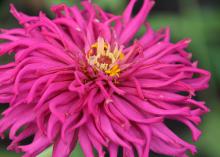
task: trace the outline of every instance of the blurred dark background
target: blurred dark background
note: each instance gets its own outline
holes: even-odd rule
[[[162,27],[171,26],[172,41],[175,42],[181,39],[190,37],[193,41],[190,46],[189,51],[193,53],[193,60],[199,60],[199,66],[209,70],[212,72],[212,78],[210,88],[206,91],[199,94],[198,98],[206,101],[211,110],[211,112],[203,117],[203,122],[200,127],[203,132],[203,134],[199,142],[195,143],[198,147],[198,152],[197,157],[220,157],[220,104],[220,69],[220,44],[220,0],[157,0],[154,8],[149,17],[149,20],[155,30],[156,30]],[[31,15],[36,15],[41,9],[49,15],[47,16],[52,16],[49,10],[49,5],[56,3],[64,2],[70,5],[75,4],[79,4],[80,0],[4,0],[0,0],[0,28],[11,28],[17,26],[19,26],[9,12],[9,4],[14,3],[18,9]],[[92,0],[102,6],[105,10],[119,14],[120,14],[128,2],[125,0]],[[191,135],[187,129],[187,128],[178,123],[167,121],[167,125],[180,136],[189,141]],[[0,157],[13,157],[20,156],[22,155],[6,151],[6,146],[11,142],[7,138],[4,140],[0,140]],[[73,152],[73,157],[83,157],[82,153],[79,147]],[[10,56],[4,56],[0,58],[0,64],[6,63],[10,60]],[[136,7],[133,13],[135,14],[138,11],[142,4],[142,0],[138,0]],[[49,148],[41,157],[51,157]],[[152,152],[151,157],[164,157],[153,153]],[[6,108],[1,105],[0,107],[0,111],[2,111]],[[144,29],[139,32],[139,35],[143,34]]]

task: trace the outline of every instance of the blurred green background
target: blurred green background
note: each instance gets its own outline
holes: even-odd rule
[[[158,29],[162,27],[170,26],[171,28],[173,43],[181,39],[189,37],[193,39],[189,51],[193,53],[194,60],[199,60],[199,66],[206,69],[210,70],[212,73],[211,87],[206,91],[199,94],[199,99],[206,101],[211,110],[211,112],[203,117],[203,124],[199,127],[203,130],[203,134],[199,142],[196,143],[199,153],[195,156],[200,157],[220,157],[220,104],[220,69],[220,44],[220,0],[166,0],[157,0],[157,2],[149,17],[149,20],[154,28],[154,29]],[[79,0],[28,0],[0,0],[0,28],[9,28],[19,26],[9,13],[9,4],[14,3],[19,10],[32,15],[36,15],[41,10],[45,11],[50,17],[49,6],[54,3],[64,2],[70,5],[75,4],[79,5]],[[128,0],[94,0],[94,2],[98,4],[108,11],[120,14],[128,2]],[[181,125],[171,122],[167,122],[168,124],[177,134],[185,139],[190,139],[189,131]],[[14,154],[16,153],[6,151],[6,147],[10,142],[8,138],[4,140],[0,140],[0,157],[12,157],[21,156],[21,154]],[[79,145],[73,153],[72,157],[83,157]],[[8,56],[0,57],[0,64],[4,64],[9,60]],[[134,13],[138,11],[142,4],[142,0],[138,0]],[[50,150],[48,150],[41,156],[50,157]],[[152,153],[150,157],[163,157]],[[144,29],[139,32],[139,35],[143,33]],[[4,110],[1,104],[0,111]]]

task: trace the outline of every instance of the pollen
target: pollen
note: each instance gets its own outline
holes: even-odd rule
[[[102,71],[106,73],[108,75],[114,77],[112,76],[116,76],[118,77],[121,70],[119,64],[120,61],[124,59],[124,55],[122,52],[123,47],[119,47],[116,43],[114,47],[111,47],[109,43],[108,43],[102,38],[98,38],[98,41],[94,44],[91,47],[87,54],[87,59],[89,64],[93,67],[95,71]]]

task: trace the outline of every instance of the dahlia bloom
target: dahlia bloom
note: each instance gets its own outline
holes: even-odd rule
[[[47,148],[53,146],[53,157],[68,157],[74,149],[78,141],[86,157],[94,157],[96,151],[99,157],[104,157],[107,152],[112,157],[117,157],[119,147],[122,148],[124,157],[133,157],[136,151],[139,157],[148,157],[150,151],[170,156],[187,157],[187,152],[196,153],[196,147],[177,136],[163,121],[170,120],[178,121],[187,126],[192,131],[192,140],[197,141],[202,132],[195,127],[201,122],[201,115],[209,111],[203,102],[194,99],[196,92],[207,88],[211,73],[197,67],[197,62],[191,62],[191,54],[185,51],[191,39],[185,39],[176,43],[171,43],[169,27],[155,32],[145,20],[155,1],[145,0],[139,12],[133,18],[132,13],[136,0],[131,0],[122,15],[115,15],[105,12],[98,6],[88,1],[82,1],[83,11],[75,6],[71,7],[61,4],[50,8],[57,16],[53,19],[47,18],[45,14],[40,12],[39,16],[29,16],[17,11],[12,4],[10,11],[22,27],[8,30],[1,29],[0,37],[2,41],[0,45],[0,55],[15,53],[14,61],[0,67],[0,103],[9,103],[9,107],[3,112],[0,122],[0,133],[3,138],[5,132],[9,129],[9,136],[12,141],[8,149],[18,152],[24,152],[24,157],[35,157]],[[135,38],[136,34],[143,25],[146,27],[146,32],[141,38]],[[33,141],[27,145],[21,145],[21,141],[33,135]]]

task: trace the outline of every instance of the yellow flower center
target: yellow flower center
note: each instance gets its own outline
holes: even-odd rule
[[[124,58],[124,54],[122,52],[122,47],[118,47],[117,43],[114,48],[115,49],[111,49],[111,47],[109,43],[105,42],[103,38],[98,38],[98,41],[94,44],[91,47],[87,54],[87,58],[88,62],[95,70],[99,70],[103,71],[110,76],[119,76],[119,74],[121,71],[118,62]]]

